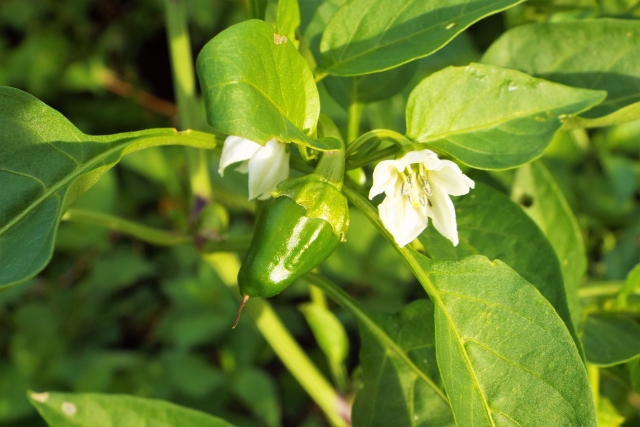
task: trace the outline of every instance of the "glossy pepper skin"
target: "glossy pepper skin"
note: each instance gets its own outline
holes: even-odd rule
[[[265,205],[259,215],[256,226],[256,230],[246,257],[239,271],[238,283],[245,302],[248,297],[271,297],[281,292],[297,278],[315,268],[329,256],[344,237],[349,223],[348,203],[341,191],[344,174],[344,149],[337,151],[325,152],[313,173],[305,176],[288,180],[280,184],[272,194],[274,198]]]
[[[270,201],[263,209],[258,219],[257,228],[260,232],[255,235],[239,273],[238,278],[241,294],[253,297],[271,297],[281,292],[297,278],[315,268],[331,254],[339,242],[339,237],[334,233],[330,224],[322,218],[309,218],[305,216],[305,209],[288,196],[282,196]]]

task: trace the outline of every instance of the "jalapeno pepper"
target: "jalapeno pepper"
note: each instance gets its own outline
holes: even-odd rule
[[[323,154],[314,172],[309,175],[284,181],[272,194],[273,198],[263,208],[259,215],[254,235],[247,254],[238,274],[238,283],[244,298],[243,303],[250,297],[271,297],[281,292],[297,278],[315,268],[329,256],[344,237],[349,223],[348,203],[341,191],[344,174],[344,150],[327,152]]]

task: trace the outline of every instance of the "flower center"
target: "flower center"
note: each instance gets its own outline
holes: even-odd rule
[[[428,178],[427,172],[423,164],[419,164],[418,166],[412,165],[404,171],[399,173],[403,176],[403,182],[401,188],[402,195],[407,196],[411,204],[415,207],[424,206],[428,205],[433,206],[429,197],[433,195],[432,188]]]

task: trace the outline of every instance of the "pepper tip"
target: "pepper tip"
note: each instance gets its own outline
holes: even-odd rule
[[[248,295],[244,295],[237,314],[234,325],[233,324],[232,329],[235,329],[237,326],[239,322],[242,310],[243,310],[245,304],[248,300],[251,297]]]

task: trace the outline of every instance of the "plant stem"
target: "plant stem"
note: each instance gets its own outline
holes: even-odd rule
[[[349,412],[348,405],[311,361],[283,324],[267,300],[260,298],[251,298],[247,303],[244,310],[254,322],[256,326],[282,362],[309,395],[318,405],[322,409],[332,425],[336,427],[348,427],[350,423],[346,422]],[[237,289],[237,276],[240,266],[237,256],[227,253],[209,254],[203,254],[203,258],[219,275],[222,280],[228,287],[232,288],[240,301],[241,297]]]
[[[437,384],[422,371],[415,364],[399,346],[396,342],[387,335],[387,332],[380,328],[347,293],[334,283],[321,275],[314,273],[308,273],[303,277],[314,285],[321,289],[335,301],[348,311],[357,319],[359,323],[366,325],[369,330],[374,331],[376,336],[381,340],[386,347],[391,350],[411,368],[424,382],[428,384],[439,397],[445,402],[449,404],[448,398]]]
[[[62,220],[99,225],[137,238],[144,241],[158,245],[165,246],[173,246],[191,243],[193,239],[189,235],[178,232],[160,230],[110,215],[98,212],[80,209],[70,208],[63,217]]]
[[[188,129],[197,127],[198,107],[195,86],[195,75],[187,22],[186,2],[182,0],[165,0],[165,16],[168,40],[170,50],[173,74],[174,89],[177,103],[180,127]],[[191,189],[195,198],[209,203],[212,199],[211,183],[209,175],[207,153],[201,150],[186,148],[186,159]]]
[[[309,286],[310,297],[312,302],[316,305],[325,309],[328,309],[326,298],[324,293],[321,289],[316,286],[312,285]]]
[[[604,296],[609,296],[617,294],[623,287],[625,282],[623,281],[608,281],[603,282],[592,282],[586,286],[582,287],[578,290],[578,294],[580,298],[584,298]]]
[[[378,140],[379,141],[387,140],[392,142],[399,146],[412,144],[412,141],[395,131],[386,129],[374,129],[362,135],[356,139],[351,141],[346,151],[348,156],[352,154],[363,145],[369,142]]]
[[[357,139],[360,134],[360,128],[362,113],[364,106],[358,99],[358,77],[351,77],[351,92],[350,103],[348,109],[348,116],[347,139],[347,145]]]

